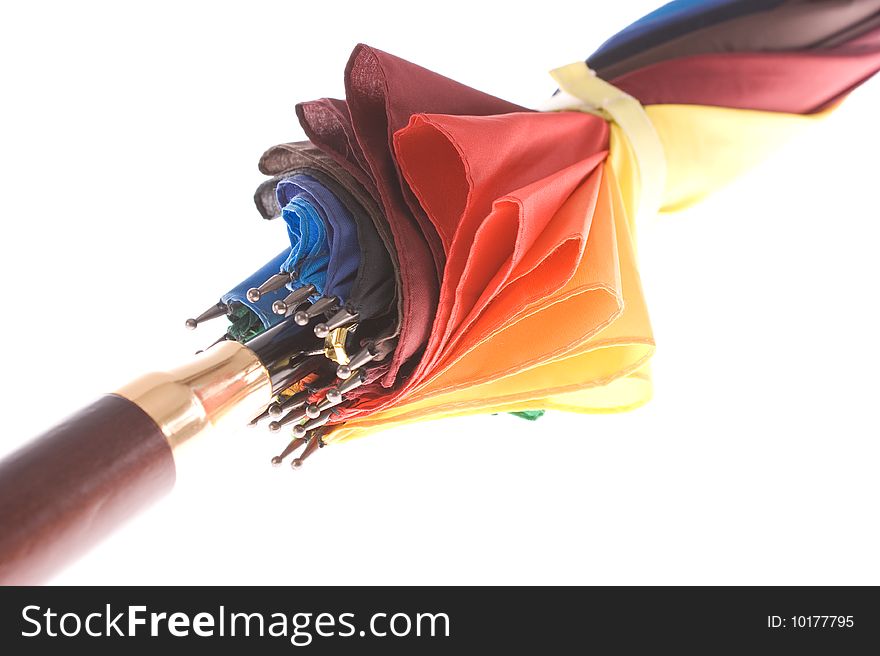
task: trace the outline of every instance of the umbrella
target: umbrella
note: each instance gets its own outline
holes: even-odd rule
[[[880,69],[877,29],[880,0],[841,2],[715,0],[673,2],[611,39],[591,58],[552,71],[558,91],[537,111],[511,104],[364,44],[355,47],[344,73],[345,98],[300,103],[295,112],[310,142],[282,143],[264,152],[259,169],[269,177],[256,190],[255,202],[263,219],[281,219],[289,244],[187,325],[228,316],[227,332],[194,362],[171,372],[149,375],[104,398],[0,465],[0,514],[13,529],[0,535],[0,581],[32,581],[81,549],[140,505],[167,488],[173,475],[173,449],[223,421],[257,424],[267,417],[272,431],[292,427],[292,440],[271,460],[276,465],[292,454],[294,469],[324,446],[399,424],[456,415],[512,411],[534,419],[544,408],[589,413],[627,410],[645,403],[652,393],[648,367],[655,345],[636,260],[636,219],[692,204],[749,168],[786,140],[826,117],[849,92]],[[129,452],[143,453],[149,467],[132,468]],[[122,425],[129,431],[125,448],[114,437]],[[34,535],[49,536],[32,549]]]
[[[447,330],[460,330],[445,352],[428,348],[424,366],[432,372],[397,398],[388,398],[384,411],[348,422],[345,427],[326,437],[324,441],[341,440],[396,423],[475,412],[551,407],[585,411],[604,411],[634,407],[650,398],[648,374],[640,370],[653,351],[653,342],[634,270],[628,291],[618,294],[636,321],[622,312],[604,319],[589,316],[600,304],[588,302],[586,312],[565,311],[570,301],[563,290],[548,288],[539,307],[531,306],[527,295],[518,298],[519,311],[528,317],[521,321],[515,308],[499,304],[461,324],[447,324]],[[693,202],[761,159],[768,150],[820,116],[795,116],[825,108],[880,69],[874,42],[877,36],[870,30],[846,43],[820,52],[735,54],[683,58],[654,65],[639,78],[647,88],[645,96],[662,106],[646,108],[663,148],[670,173],[662,207],[671,210]],[[420,182],[417,171],[419,159],[437,165],[438,154],[452,149],[434,144],[429,138],[407,152],[408,130],[425,132],[439,117],[414,117],[408,128],[396,134],[398,164],[429,214],[433,199],[456,194],[448,179],[434,190],[419,187],[437,179],[429,173]],[[617,188],[620,216],[634,216],[637,206],[638,164],[629,148],[608,167],[627,182]],[[471,156],[478,161],[481,143],[473,145],[475,155],[447,128],[435,130],[446,135],[466,164]],[[706,87],[705,83],[727,67],[734,68],[733,84]],[[541,327],[572,327],[573,322],[584,331],[574,340]],[[619,260],[627,262],[630,231],[622,241]],[[589,328],[602,336],[599,344],[589,342]],[[470,166],[444,166],[444,171],[471,170]],[[536,336],[540,336],[536,353],[529,355]],[[564,300],[559,303],[547,301],[558,293]],[[745,150],[741,144],[755,142],[759,146]],[[473,307],[476,316],[486,308],[478,305]],[[774,70],[772,80],[760,73]],[[493,316],[501,328],[490,327]],[[503,361],[511,353],[514,362]],[[553,309],[563,310],[552,318]],[[491,295],[491,284],[483,292]]]
[[[341,426],[323,436],[324,443],[392,424],[468,412],[529,411],[550,407],[591,412],[633,408],[650,398],[650,382],[645,367],[654,347],[634,252],[634,217],[657,208],[672,210],[694,202],[755,163],[831,106],[880,67],[870,1],[828,13],[829,7],[801,3],[673,3],[600,48],[599,64],[643,56],[653,60],[614,79],[614,86],[598,84],[583,64],[554,72],[564,92],[554,99],[553,109],[577,109],[579,112],[535,113],[462,86],[375,48],[357,46],[345,68],[346,99],[302,103],[296,113],[312,141],[363,187],[382,209],[392,239],[386,241],[397,269],[400,338],[390,360],[372,368],[331,412],[315,416],[300,432],[326,425]],[[795,28],[776,38],[744,28],[787,20]],[[376,340],[369,336],[355,343],[373,358]],[[312,400],[317,410],[331,411],[326,397]]]

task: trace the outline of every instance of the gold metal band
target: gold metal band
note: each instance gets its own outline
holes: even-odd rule
[[[237,421],[243,426],[266,407],[272,400],[272,386],[268,372],[254,353],[238,342],[224,341],[207,350],[190,363],[170,371],[148,374],[121,388],[116,393],[140,406],[159,425],[173,450],[221,422]]]

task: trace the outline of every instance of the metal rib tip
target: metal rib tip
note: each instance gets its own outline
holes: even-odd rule
[[[317,379],[308,385],[307,389],[310,395],[316,394],[321,390],[335,383],[335,378],[330,372],[326,372]]]
[[[230,338],[229,334],[225,333],[219,338],[203,349],[200,349],[195,352],[195,355],[199,355],[203,353],[221,342],[229,340]]]
[[[270,430],[276,431],[286,425],[297,422],[306,417],[306,409],[301,405],[295,408],[280,418],[270,423],[269,426]],[[274,424],[276,428],[271,428]]]
[[[225,303],[219,301],[217,304],[209,308],[197,317],[193,318],[187,319],[185,323],[186,328],[192,330],[196,328],[200,323],[227,315],[228,309]]]
[[[308,440],[305,449],[301,452],[299,456],[292,461],[291,466],[294,469],[299,469],[307,458],[324,445],[322,438],[322,431],[319,429],[312,434]]]
[[[379,351],[373,343],[369,343],[361,350],[352,356],[347,365],[340,365],[337,369],[337,377],[344,380],[350,378],[353,372],[359,369],[370,362],[376,359],[379,355]]]
[[[258,415],[251,420],[248,424],[248,426],[256,426],[261,420],[266,418],[272,416],[270,411],[271,407],[274,403]]]
[[[283,271],[271,276],[258,287],[249,289],[246,294],[246,298],[253,303],[258,302],[264,294],[276,291],[281,288],[293,279],[292,274]]]
[[[308,430],[301,424],[294,427],[293,432],[293,436],[296,438],[303,438]]]
[[[295,314],[294,319],[297,324],[303,326],[307,325],[311,320],[320,315],[331,311],[337,306],[339,301],[336,297],[323,297],[307,308]]]
[[[307,440],[300,438],[295,438],[290,442],[280,454],[272,458],[271,462],[275,466],[280,465],[283,460],[292,453],[303,445]]]
[[[230,339],[230,337],[228,333],[224,333],[222,336],[213,342],[207,347],[203,350],[208,350],[214,346],[224,341],[226,341]]]
[[[272,309],[275,314],[285,315],[290,311],[307,300],[316,290],[314,286],[310,284],[294,290],[282,300],[273,302]]]
[[[366,372],[360,371],[357,374],[341,382],[337,387],[329,389],[321,403],[319,404],[318,409],[322,412],[342,403],[345,394],[352,391],[364,383],[366,376]]]
[[[265,412],[265,414],[274,419],[279,418],[283,413],[282,405],[278,402],[274,402],[270,404]]]
[[[327,322],[319,324],[315,327],[315,335],[323,338],[332,331],[338,328],[349,326],[357,322],[359,317],[358,313],[352,313],[342,308],[332,316]],[[319,334],[319,328],[322,334]]]
[[[339,391],[334,389],[335,394],[331,394],[328,391],[328,395],[323,399],[318,407],[319,411],[323,412],[332,408],[342,402],[343,398]]]
[[[336,389],[340,394],[344,395],[361,386],[364,382],[366,378],[366,372],[360,371],[358,374],[347,379],[339,384]]]
[[[326,410],[317,417],[312,419],[301,425],[301,426],[305,432],[311,431],[324,425],[330,420],[331,414],[331,410]]]
[[[268,428],[271,432],[275,432],[279,431],[282,426],[282,424],[278,421],[273,421],[268,424]]]
[[[306,408],[305,413],[306,411],[306,417],[310,419],[314,419],[320,416],[321,411],[318,406],[319,405],[313,404],[309,404]]]

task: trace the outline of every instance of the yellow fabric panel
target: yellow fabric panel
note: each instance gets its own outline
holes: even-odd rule
[[[800,115],[692,105],[653,105],[645,108],[663,145],[667,163],[666,186],[661,211],[673,211],[687,207],[720,188],[765,159],[768,155],[804,130],[827,117],[832,110],[810,115]]]

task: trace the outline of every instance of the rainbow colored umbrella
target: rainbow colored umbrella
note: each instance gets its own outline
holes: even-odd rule
[[[620,411],[640,406],[652,396],[649,364],[655,345],[639,275],[634,236],[639,218],[693,204],[748,169],[789,138],[828,115],[849,92],[880,70],[880,0],[836,1],[682,0],[670,3],[608,40],[592,57],[551,71],[559,90],[538,109],[521,108],[366,45],[355,47],[344,73],[345,98],[300,103],[295,112],[310,141],[274,145],[259,161],[266,178],[254,195],[260,215],[285,225],[282,251],[186,325],[228,317],[226,331],[195,362],[171,373],[150,375],[103,399],[0,464],[0,515],[12,529],[0,534],[0,582],[30,582],[41,577],[171,485],[174,448],[227,419],[293,434],[271,462],[279,464],[291,454],[296,468],[321,447],[396,425],[469,413],[515,412],[533,419],[546,409],[586,413]]]

